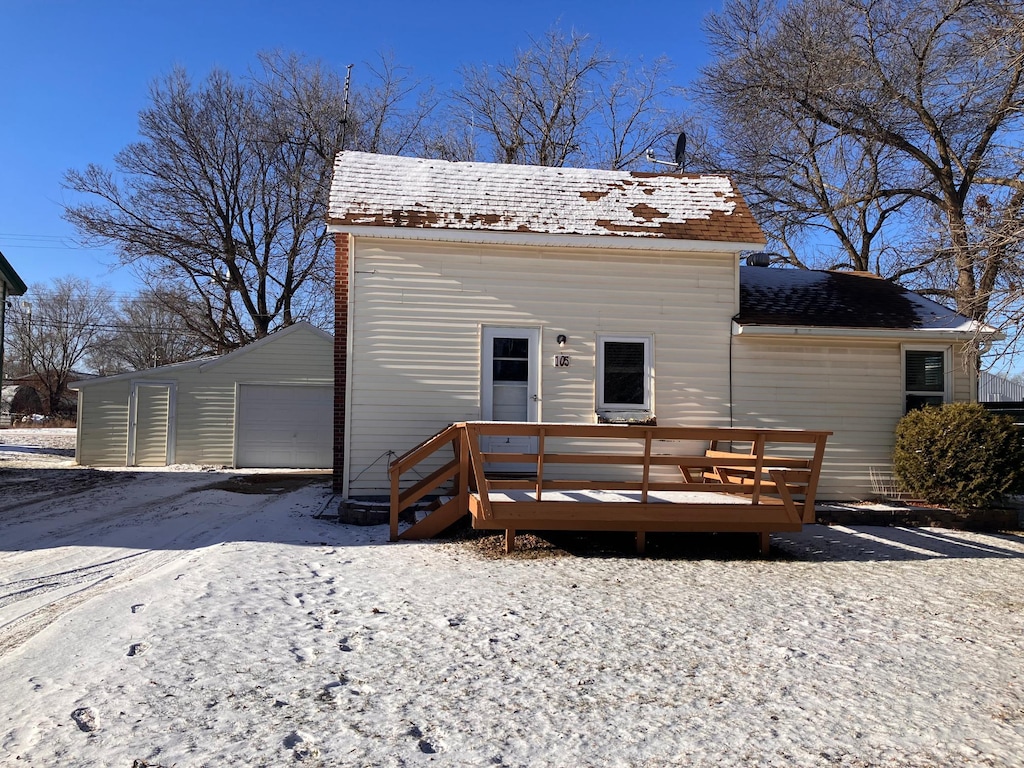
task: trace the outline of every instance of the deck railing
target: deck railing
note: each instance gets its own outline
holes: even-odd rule
[[[402,539],[432,536],[469,511],[475,527],[504,529],[509,547],[517,529],[635,530],[640,550],[646,531],[745,530],[762,533],[762,549],[770,531],[795,530],[814,519],[814,500],[828,432],[778,429],[470,422],[453,424],[391,464],[391,538],[397,539],[399,514],[416,501],[447,488],[448,500],[434,513],[401,534]],[[406,490],[401,490],[402,474],[450,444],[454,458]],[[505,452],[488,449],[495,437],[521,438],[517,444],[536,446],[528,450]],[[629,504],[609,504],[610,495]]]

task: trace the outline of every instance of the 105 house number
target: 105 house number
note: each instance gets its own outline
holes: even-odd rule
[[[553,355],[553,367],[558,368],[566,368],[570,367],[571,359],[570,355],[560,354]]]

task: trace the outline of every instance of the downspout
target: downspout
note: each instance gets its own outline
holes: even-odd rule
[[[7,286],[6,280],[0,279],[0,389],[2,389],[4,378],[3,369],[5,350],[4,341],[6,330],[5,324],[6,320]]]
[[[735,333],[733,331],[733,326],[738,318],[738,314],[731,318],[729,330],[728,379],[729,413],[729,426],[734,427],[734,393],[733,370],[733,345]]]

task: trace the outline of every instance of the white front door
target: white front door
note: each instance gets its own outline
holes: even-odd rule
[[[482,340],[481,403],[482,419],[486,421],[538,422],[540,418],[539,379],[540,328],[512,328],[484,327]],[[480,447],[486,452],[536,452],[536,440],[532,438],[507,436],[491,438]],[[506,471],[522,471],[526,469],[516,465],[505,465]]]

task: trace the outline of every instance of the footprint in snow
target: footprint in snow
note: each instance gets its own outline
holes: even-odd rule
[[[86,732],[92,732],[97,730],[99,726],[97,713],[90,707],[85,707],[74,710],[71,714],[71,717],[81,731]]]
[[[430,742],[423,738],[423,734],[420,728],[414,724],[406,731],[407,735],[417,739],[418,743],[417,745],[420,751],[425,754],[436,754],[437,750]]]
[[[283,743],[286,748],[291,749],[295,759],[298,760],[314,759],[319,757],[320,751],[315,745],[310,735],[300,731],[294,731],[284,739]]]
[[[126,655],[129,657],[139,656],[144,654],[150,648],[149,644],[142,642],[134,643],[130,646]]]

